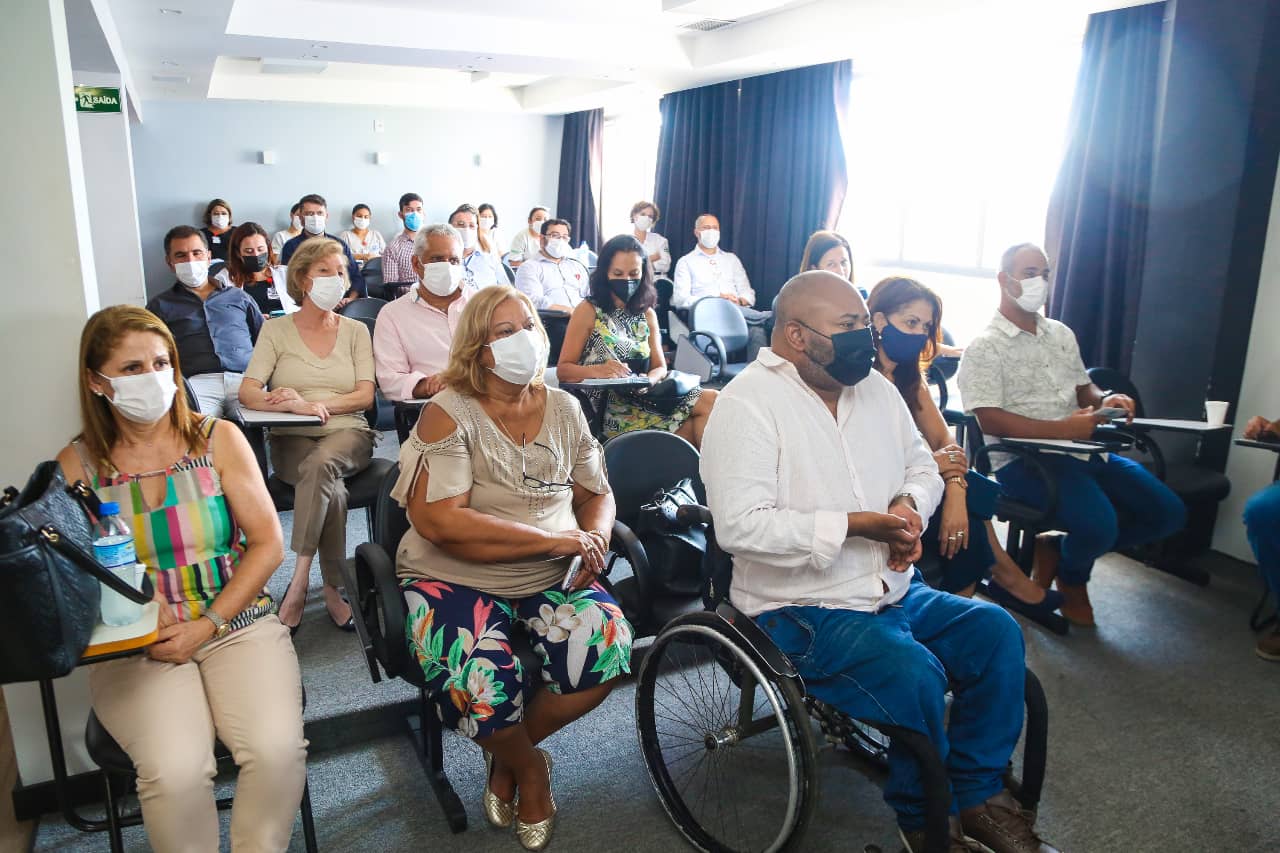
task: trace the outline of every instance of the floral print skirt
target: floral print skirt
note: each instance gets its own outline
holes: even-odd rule
[[[524,711],[524,676],[521,662],[512,651],[511,636],[515,623],[524,626],[534,651],[541,657],[543,685],[554,693],[565,694],[592,688],[630,671],[632,629],[614,600],[598,583],[582,591],[565,592],[555,589],[518,599],[501,598],[465,586],[428,580],[406,581],[402,587],[408,610],[406,631],[411,653],[421,667],[442,722],[469,738],[484,738],[521,721]]]

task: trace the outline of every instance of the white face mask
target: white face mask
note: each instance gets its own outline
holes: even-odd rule
[[[474,227],[454,226],[461,236],[462,243],[464,250],[468,250],[472,249],[476,246],[478,241],[477,231]]]
[[[174,268],[176,276],[181,283],[190,288],[198,288],[206,282],[208,275],[209,262],[205,259],[175,264]]]
[[[326,222],[327,218],[325,214],[312,214],[304,217],[304,226],[306,231],[311,234],[316,235],[323,234],[326,226]]]
[[[370,221],[369,217],[358,217],[353,219],[353,223],[356,228],[362,230],[368,228]]]
[[[291,217],[291,226],[292,230],[299,231],[301,230],[303,225],[302,220],[300,216],[295,215]]]
[[[421,282],[428,292],[440,297],[445,297],[454,293],[460,285],[464,275],[462,265],[443,261],[424,264]]]
[[[653,220],[650,216],[643,214],[635,216],[634,223],[636,229],[643,232],[648,232],[653,224]]]
[[[211,216],[211,224],[213,228],[220,229],[226,229],[230,223],[230,217],[226,214],[215,214]]]
[[[478,221],[480,230],[485,231],[489,231],[493,227],[494,221],[492,216],[481,216]]]
[[[699,236],[699,242],[701,246],[709,250],[717,248],[719,243],[721,234],[718,229],[706,229],[701,232]]]
[[[570,246],[568,239],[556,237],[557,238],[548,238],[545,251],[551,257],[558,260],[563,258],[569,254]]]
[[[1048,282],[1042,277],[1034,277],[1021,281],[1022,293],[1015,301],[1023,310],[1032,313],[1038,312],[1045,304],[1048,292]]]
[[[498,377],[515,385],[528,385],[545,365],[548,354],[546,339],[535,329],[523,329],[511,335],[488,344],[493,353],[495,365],[492,369]]]
[[[536,220],[530,227],[531,232],[537,235],[541,235],[542,230],[544,222],[543,220]]]
[[[312,288],[307,296],[317,308],[326,311],[332,310],[342,298],[347,289],[345,281],[341,275],[333,276],[318,276],[312,278]]]
[[[107,380],[112,387],[114,395],[109,401],[123,417],[138,424],[153,424],[169,413],[176,391],[172,367],[162,370],[118,377],[108,377],[100,373],[98,375]]]

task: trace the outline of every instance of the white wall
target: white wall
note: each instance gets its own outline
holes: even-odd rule
[[[120,87],[121,113],[77,113],[100,305],[145,304],[145,288],[140,245],[140,234],[130,139],[129,107],[126,93],[117,74],[75,72],[76,84]]]
[[[491,202],[499,212],[500,226],[509,238],[535,204],[555,206],[563,119],[557,116],[448,112],[409,109],[212,100],[201,102],[147,102],[144,123],[133,127],[133,156],[148,293],[153,295],[173,283],[172,276],[163,262],[162,236],[171,226],[184,223],[197,225],[210,198],[223,197],[232,205],[235,223],[254,220],[272,232],[287,225],[289,208],[304,194],[317,191],[329,201],[330,232],[336,234],[349,225],[350,207],[361,202],[372,206],[373,226],[385,234],[399,230],[395,204],[404,191],[421,194],[429,221],[443,220],[458,204]],[[276,165],[259,165],[259,151],[275,150]],[[375,151],[388,153],[388,166],[373,165]],[[375,132],[375,120],[383,122],[384,132]]]
[[[0,133],[0,183],[6,198],[0,209],[0,233],[22,235],[22,257],[39,264],[39,277],[9,280],[0,317],[0,393],[9,414],[0,437],[0,485],[23,485],[37,462],[52,458],[79,429],[77,386],[78,337],[89,314],[98,307],[81,152],[73,103],[73,80],[62,0],[34,0],[5,6],[4,26],[0,26],[0,79],[21,81],[20,123],[10,122],[10,132]],[[34,684],[24,683],[4,686],[21,782],[28,785],[51,778],[43,720]],[[61,708],[62,733],[72,772],[91,769],[82,743],[86,711],[84,670],[56,682]]]
[[[1276,334],[1275,322],[1280,316],[1280,182],[1277,182],[1270,217],[1238,408],[1229,414],[1229,420],[1235,424],[1234,437],[1239,438],[1248,419],[1257,414],[1272,420],[1280,418],[1280,384],[1277,380],[1277,370],[1280,366],[1280,335]],[[1214,533],[1213,548],[1243,560],[1256,562],[1246,539],[1242,519],[1244,506],[1249,497],[1271,483],[1276,457],[1271,451],[1233,446],[1230,452],[1226,472],[1231,481],[1232,492],[1220,507]]]

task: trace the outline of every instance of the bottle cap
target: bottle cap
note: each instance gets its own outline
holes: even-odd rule
[[[119,506],[118,502],[103,502],[100,504],[99,513],[100,517],[104,517],[110,515],[115,515],[119,513]]]

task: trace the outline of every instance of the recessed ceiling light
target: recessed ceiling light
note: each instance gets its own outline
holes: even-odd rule
[[[312,43],[311,46],[312,49],[328,49],[328,45],[324,44],[316,43]]]
[[[316,60],[320,58],[318,54],[305,54],[300,58],[311,60]]]
[[[183,14],[183,10],[172,8],[165,8],[163,7],[159,9],[161,14],[170,15],[179,15]]]
[[[476,56],[475,59],[476,61],[487,62],[493,61],[494,57],[492,56]]]
[[[173,67],[178,67],[179,63],[175,61],[169,60],[164,60],[160,62],[162,66]]]

